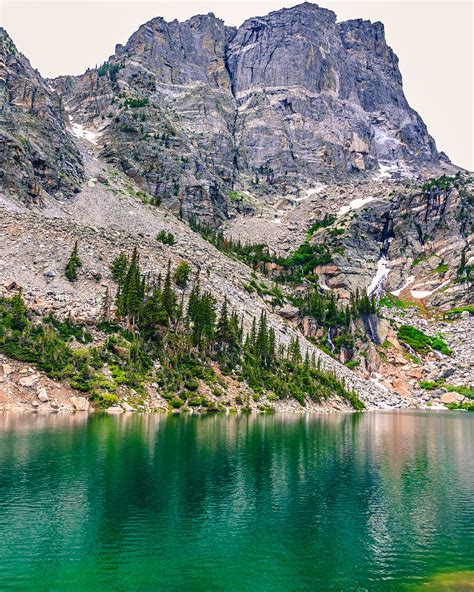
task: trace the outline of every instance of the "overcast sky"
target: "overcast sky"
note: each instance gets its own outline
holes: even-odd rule
[[[384,22],[387,41],[399,58],[406,96],[411,106],[419,112],[436,141],[439,150],[444,150],[455,163],[474,171],[473,86],[473,0],[399,0],[395,2],[380,0],[321,0],[319,4],[336,12],[339,22],[355,17]],[[115,43],[124,43],[140,25],[155,16],[162,16],[169,20],[184,20],[195,14],[213,12],[228,24],[237,26],[249,17],[262,15],[282,7],[298,4],[289,0],[165,0],[142,1],[118,0],[55,0],[0,0],[0,23],[10,34],[18,48],[45,77],[52,77],[62,74],[77,74],[104,61],[114,51]]]

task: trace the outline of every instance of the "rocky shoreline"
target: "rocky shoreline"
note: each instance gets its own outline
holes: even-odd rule
[[[209,406],[189,407],[174,409],[156,392],[148,397],[145,402],[134,406],[127,401],[128,395],[124,394],[117,403],[106,409],[96,409],[86,396],[62,382],[50,379],[43,373],[26,363],[0,357],[0,412],[13,412],[32,411],[47,413],[85,413],[103,411],[110,414],[131,413],[208,413],[269,412],[273,411],[297,413],[329,413],[354,411],[347,401],[335,397],[318,404],[308,399],[304,407],[293,399],[282,401],[271,401],[264,395],[257,401],[253,400],[249,393],[245,396],[233,389],[224,396],[217,398],[208,392],[204,393]],[[153,387],[146,389],[152,391]]]

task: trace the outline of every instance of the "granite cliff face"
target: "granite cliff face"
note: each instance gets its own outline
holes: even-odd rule
[[[40,201],[42,191],[57,197],[69,197],[77,192],[83,179],[83,167],[81,157],[71,135],[67,130],[60,98],[31,66],[27,59],[19,53],[5,30],[0,29],[0,190],[17,196],[24,201]]]
[[[53,81],[75,121],[99,133],[103,157],[119,166],[153,196],[185,216],[198,216],[216,224],[232,212],[249,210],[254,202],[294,194],[321,181],[338,181],[354,175],[385,173],[409,174],[440,165],[438,152],[420,117],[410,108],[404,96],[397,58],[385,41],[383,24],[357,20],[337,24],[335,13],[308,3],[248,20],[235,31],[213,15],[197,16],[183,23],[168,23],[159,17],[145,24],[99,68],[74,78],[66,77]]]
[[[337,25],[335,14],[310,4],[304,4],[293,9],[279,11],[262,18],[249,20],[241,26],[229,46],[228,61],[238,111],[237,132],[242,173],[271,168],[270,180],[292,189],[318,179],[340,179],[354,172],[378,170],[380,165],[410,167],[436,163],[438,158],[435,146],[419,116],[410,108],[404,96],[397,58],[385,42],[383,24],[360,21],[350,21]]]
[[[77,78],[62,78],[54,82],[58,91],[63,97],[74,120],[99,133],[103,157],[109,162],[116,164],[148,193],[176,212],[180,210],[186,218],[194,215],[216,220],[226,217],[229,203],[228,192],[233,186],[234,164],[234,147],[233,128],[235,113],[230,80],[225,64],[226,43],[233,32],[219,20],[209,15],[195,17],[184,23],[167,23],[161,18],[156,18],[142,26],[130,39],[125,47],[117,46],[115,55],[97,70],[89,71]]]
[[[471,177],[460,175],[445,186],[428,187],[412,184],[405,186],[391,183],[392,193],[385,195],[374,187],[359,188],[360,193],[365,189],[367,202],[359,209],[348,209],[337,218],[333,227],[319,231],[311,238],[314,244],[333,245],[333,262],[318,269],[321,278],[327,286],[344,298],[348,298],[358,290],[361,294],[366,290],[379,296],[385,291],[401,298],[407,298],[415,302],[429,302],[431,306],[457,306],[472,300],[472,283],[465,279],[466,266],[473,263],[472,238],[473,234],[474,206],[473,201],[474,185]]]

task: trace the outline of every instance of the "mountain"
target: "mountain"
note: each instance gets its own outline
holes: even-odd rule
[[[48,86],[39,73],[32,68],[28,60],[19,53],[5,30],[0,28],[0,188],[1,192],[12,192],[27,201],[39,200],[42,191],[59,198],[70,197],[79,190],[83,180],[83,165],[80,153],[66,127],[66,121],[60,97]]]
[[[211,14],[169,23],[158,17],[141,26],[105,63],[82,74],[45,81],[2,30],[0,72],[0,218],[0,354],[0,406],[39,406],[51,408],[88,408],[90,403],[102,408],[248,410],[282,409],[324,411],[452,404],[465,406],[472,395],[472,309],[474,179],[439,153],[420,116],[406,102],[396,56],[386,42],[382,24],[359,20],[337,23],[334,12],[306,3],[247,20],[236,30]],[[54,380],[61,396],[43,396]]]
[[[194,17],[183,23],[156,18],[143,25],[124,46],[117,46],[115,54],[98,68],[77,77],[65,77],[53,82],[76,120],[99,134],[103,157],[118,166],[139,183],[146,192],[163,200],[169,208],[216,223],[232,211],[249,209],[253,201],[280,195],[294,195],[320,181],[340,181],[354,174],[364,175],[390,169],[406,175],[439,166],[441,157],[421,118],[406,102],[396,56],[385,41],[383,24],[357,20],[337,24],[335,13],[306,2],[291,9],[280,10],[263,17],[250,19],[237,29],[230,28],[212,14]]]

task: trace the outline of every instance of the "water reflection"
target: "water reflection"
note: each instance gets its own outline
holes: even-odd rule
[[[75,415],[0,414],[0,579],[31,590],[37,582],[59,590],[107,589],[134,590],[167,589],[228,590],[267,589],[349,590],[362,586],[369,590],[399,590],[401,584],[430,576],[436,568],[472,569],[474,465],[470,451],[474,442],[474,421],[464,413],[430,414],[424,412],[376,413],[352,415],[193,416],[133,415]]]

